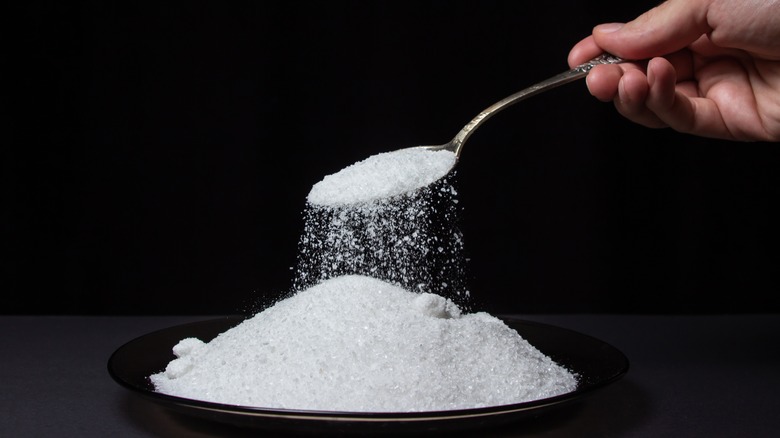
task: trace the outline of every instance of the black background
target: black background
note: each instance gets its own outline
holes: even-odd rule
[[[323,176],[371,155],[401,147],[445,143],[477,113],[500,98],[566,69],[569,48],[600,22],[630,20],[656,1],[558,1],[540,2],[500,1],[156,2],[37,3],[5,17],[16,25],[6,45],[2,181],[3,314],[221,314],[253,311],[290,288],[306,193]],[[518,104],[490,120],[470,138],[457,170],[472,293],[479,309],[497,313],[718,313],[779,311],[777,269],[780,146],[776,144],[723,142],[643,128],[621,118],[611,105],[594,100],[581,81]]]

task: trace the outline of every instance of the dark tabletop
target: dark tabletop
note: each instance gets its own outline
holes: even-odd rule
[[[780,403],[774,397],[780,387],[780,315],[665,316],[661,315],[521,315],[526,319],[568,328],[597,338],[621,350],[630,360],[630,369],[623,378],[577,401],[539,416],[495,428],[464,434],[481,436],[608,437],[774,437],[780,430]],[[117,385],[107,371],[107,360],[117,348],[138,336],[184,323],[214,318],[208,316],[132,317],[30,316],[0,316],[0,436],[29,437],[143,437],[270,436],[262,431],[243,429],[181,414]]]

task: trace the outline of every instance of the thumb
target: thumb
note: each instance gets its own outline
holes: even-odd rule
[[[623,25],[616,23],[600,25],[594,28],[593,36],[597,45],[608,52],[627,59],[639,60],[667,54],[680,50],[695,41],[702,35],[712,30],[707,21],[707,14],[711,0],[668,0],[638,17],[634,20]]]

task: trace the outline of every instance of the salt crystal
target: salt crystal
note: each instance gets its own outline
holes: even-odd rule
[[[410,292],[392,284],[366,276],[350,275],[330,279],[281,301],[204,344],[194,348],[177,348],[182,356],[173,361],[186,361],[187,366],[151,375],[157,392],[225,404],[273,408],[363,412],[407,412],[464,409],[519,403],[567,393],[577,388],[576,377],[535,348],[499,319],[483,312],[462,314],[454,303],[439,296]]]
[[[178,343],[173,349],[174,355],[178,357],[184,356],[189,354],[196,349],[202,347],[203,342],[196,338],[185,338]]]

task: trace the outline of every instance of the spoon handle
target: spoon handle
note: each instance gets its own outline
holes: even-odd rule
[[[485,111],[496,111],[504,107],[516,102],[575,80],[585,77],[592,68],[598,65],[607,64],[615,64],[624,62],[622,59],[610,54],[603,54],[598,57],[575,67],[570,70],[557,75],[531,86],[512,95],[495,104]]]
[[[475,129],[494,114],[507,107],[522,100],[584,77],[585,77],[592,68],[598,65],[607,64],[616,64],[625,62],[623,59],[610,54],[605,53],[585,63],[522,90],[501,100],[486,109],[468,123],[456,136],[450,143],[457,154],[474,129]]]

